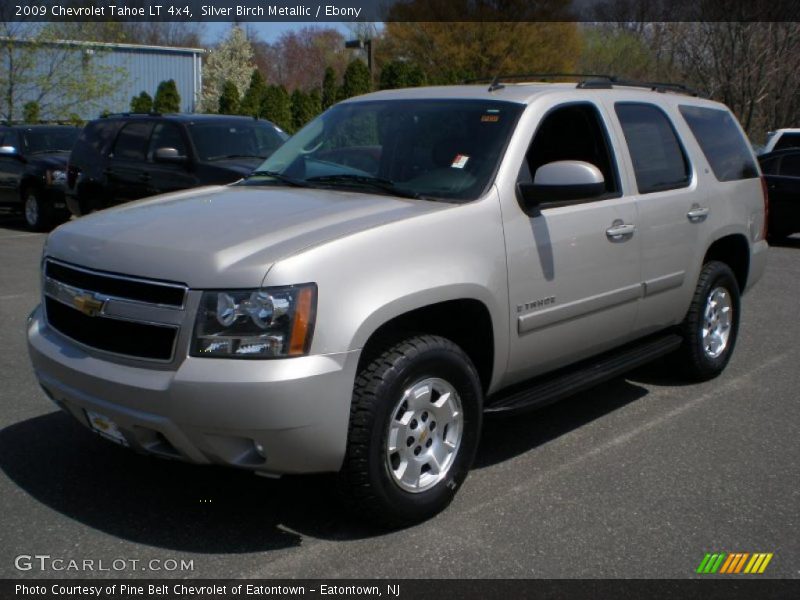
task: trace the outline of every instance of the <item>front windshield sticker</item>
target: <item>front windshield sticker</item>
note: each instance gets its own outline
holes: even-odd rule
[[[500,117],[496,114],[486,114],[481,116],[481,122],[495,122],[493,123],[499,122]]]
[[[458,154],[454,159],[451,165],[451,167],[459,169],[463,169],[466,165],[469,160],[469,156]]]

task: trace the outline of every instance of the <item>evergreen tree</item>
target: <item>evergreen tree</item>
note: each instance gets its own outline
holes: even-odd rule
[[[264,97],[266,93],[266,83],[264,78],[258,69],[254,69],[252,73],[249,86],[241,100],[238,110],[240,114],[248,116],[259,116]]]
[[[383,66],[380,76],[379,85],[379,89],[392,89],[408,87],[415,87],[425,85],[426,81],[426,77],[418,65],[404,61],[395,60],[387,63]]]
[[[238,91],[236,85],[230,81],[225,81],[223,84],[221,93],[218,104],[218,110],[219,114],[230,115],[234,115],[238,113],[240,102]]]
[[[40,120],[40,107],[37,101],[30,101],[25,103],[23,107],[23,118],[25,123],[38,123]]]
[[[284,87],[279,85],[270,85],[267,88],[262,105],[261,115],[284,130],[291,132],[293,128],[292,125],[292,105],[290,96]]]
[[[298,131],[316,115],[318,111],[314,109],[316,100],[309,94],[297,89],[292,94],[291,98],[292,120],[293,130]]]
[[[171,79],[159,83],[153,102],[153,108],[154,112],[163,113],[175,113],[180,112],[180,96],[175,81]]]
[[[356,59],[350,63],[345,71],[341,91],[342,96],[344,99],[367,93],[371,90],[371,77],[367,66],[363,61]]]
[[[131,112],[138,113],[149,113],[153,111],[153,99],[146,91],[142,91],[139,95],[132,98],[130,106]]]
[[[337,101],[337,92],[336,74],[333,68],[329,66],[325,69],[323,82],[322,84],[321,107],[322,110],[326,110]]]

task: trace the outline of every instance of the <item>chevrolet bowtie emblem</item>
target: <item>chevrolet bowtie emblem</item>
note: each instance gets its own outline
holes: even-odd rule
[[[88,295],[83,295],[73,297],[73,304],[77,310],[90,317],[97,316],[103,308],[104,302]]]

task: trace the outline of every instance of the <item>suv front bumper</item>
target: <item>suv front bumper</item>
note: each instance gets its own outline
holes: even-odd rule
[[[41,309],[37,308],[29,319],[27,330],[29,352],[38,381],[51,399],[88,428],[87,411],[93,411],[114,421],[130,446],[137,451],[204,464],[212,463],[245,468],[272,474],[339,471],[345,454],[352,390],[360,351],[274,360],[242,360],[187,357],[176,371],[134,367],[98,358],[46,326]]]

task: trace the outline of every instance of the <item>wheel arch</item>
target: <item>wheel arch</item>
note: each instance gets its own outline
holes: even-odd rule
[[[498,355],[497,325],[493,321],[490,309],[485,302],[474,297],[458,297],[431,302],[398,310],[398,306],[385,307],[379,316],[375,316],[363,327],[358,336],[362,341],[362,351],[359,368],[373,357],[388,340],[396,340],[406,335],[425,333],[444,337],[456,343],[470,358],[475,366],[484,392],[488,390],[497,371],[497,361],[505,358]]]
[[[719,261],[728,265],[735,275],[740,292],[744,292],[747,284],[750,267],[750,247],[745,235],[738,233],[732,233],[716,239],[707,249],[703,259],[703,265],[713,261]]]

